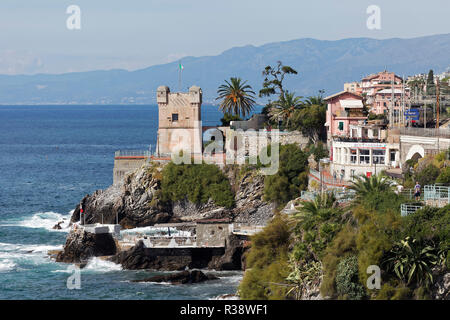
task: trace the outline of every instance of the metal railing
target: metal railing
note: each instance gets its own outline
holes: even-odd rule
[[[309,172],[311,176],[315,178],[319,183],[321,182],[326,185],[339,186],[350,186],[352,182],[345,181],[347,180],[331,177],[329,177],[329,175],[322,172],[322,178],[321,180],[320,173],[320,172],[316,170],[310,168]]]
[[[425,128],[407,127],[403,127],[405,128],[400,128],[400,134],[403,135],[417,136],[426,137],[441,137],[450,138],[450,128],[438,128],[440,129],[432,128]]]
[[[332,189],[330,190],[326,190],[325,192],[331,193],[335,193],[334,194],[338,203],[343,203],[347,202],[352,201],[355,197],[356,192],[354,190],[338,191],[336,189]],[[301,191],[301,199],[304,201],[313,201],[319,193],[320,192],[310,191]]]
[[[415,199],[415,195],[414,197],[415,192],[414,189],[410,188],[411,189],[404,189],[398,194],[408,199]],[[424,200],[424,195],[422,192],[418,200],[420,201]]]
[[[301,199],[305,201],[313,201],[319,193],[318,192],[310,191],[301,191]]]
[[[448,202],[446,203],[450,203],[450,187],[448,186],[432,185],[426,185],[424,188],[424,199],[425,201],[430,200],[443,200]]]
[[[148,150],[119,150],[115,152],[115,157],[149,157],[151,156],[151,152]]]
[[[401,216],[404,217],[416,212],[418,210],[422,209],[424,206],[420,204],[416,204],[409,203],[405,204],[401,204]]]

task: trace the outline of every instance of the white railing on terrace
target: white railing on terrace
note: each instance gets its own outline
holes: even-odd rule
[[[401,204],[401,215],[402,217],[407,216],[423,208],[423,205],[419,204],[416,204],[410,203],[408,204]]]
[[[404,189],[398,194],[408,199],[415,199],[415,195],[414,197],[415,192],[413,188],[412,190],[411,188],[409,189]],[[418,200],[424,200],[424,195],[422,192]]]
[[[450,186],[430,185],[426,185],[424,188],[424,199],[425,201],[430,200],[438,200],[442,201],[443,200],[448,202],[446,203],[450,203]]]
[[[432,128],[425,128],[407,127],[403,127],[405,128],[400,128],[400,134],[403,135],[417,136],[426,137],[437,137],[450,138],[450,128],[438,128],[440,129]]]
[[[147,150],[119,150],[115,152],[115,157],[149,157],[151,156],[151,152]]]
[[[333,190],[327,190],[324,192],[333,193],[334,193],[337,202],[339,203],[343,203],[348,202],[354,199],[356,192],[353,190],[338,191],[335,189],[331,189]],[[301,191],[301,199],[305,201],[313,201],[319,193],[320,192],[312,191]]]

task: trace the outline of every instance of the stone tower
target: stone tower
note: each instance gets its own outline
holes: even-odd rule
[[[194,86],[190,88],[188,93],[171,93],[169,87],[165,86],[160,86],[157,90],[157,99],[159,114],[159,122],[157,143],[157,147],[156,151],[159,156],[170,156],[173,152],[177,152],[181,150],[188,151],[193,155],[202,154],[202,134],[201,115],[202,93],[201,88]]]

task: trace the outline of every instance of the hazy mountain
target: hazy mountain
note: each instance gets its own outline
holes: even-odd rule
[[[194,84],[202,87],[205,102],[213,102],[217,88],[224,80],[232,76],[238,76],[249,81],[257,93],[260,89],[263,80],[261,72],[268,63],[273,65],[279,60],[297,70],[299,75],[290,77],[286,83],[287,88],[302,96],[314,94],[321,89],[325,89],[328,95],[343,89],[343,83],[357,80],[366,75],[386,69],[405,76],[420,73],[426,73],[431,68],[440,73],[450,66],[450,34],[445,34],[409,39],[394,39],[378,40],[366,38],[356,38],[333,41],[316,40],[308,38],[284,42],[272,43],[257,47],[253,46],[238,47],[228,50],[217,56],[187,57],[182,59],[183,66],[182,83],[183,90]],[[0,75],[0,104],[16,104],[75,103],[84,104],[155,103],[156,88],[160,85],[168,85],[172,91],[178,91],[178,61],[168,64],[158,65],[135,71],[115,70],[72,73],[57,75]]]

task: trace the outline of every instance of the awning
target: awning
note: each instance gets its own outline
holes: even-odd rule
[[[363,104],[361,100],[351,99],[347,99],[343,100],[339,100],[340,104],[342,108],[356,108],[360,109],[363,108]]]

